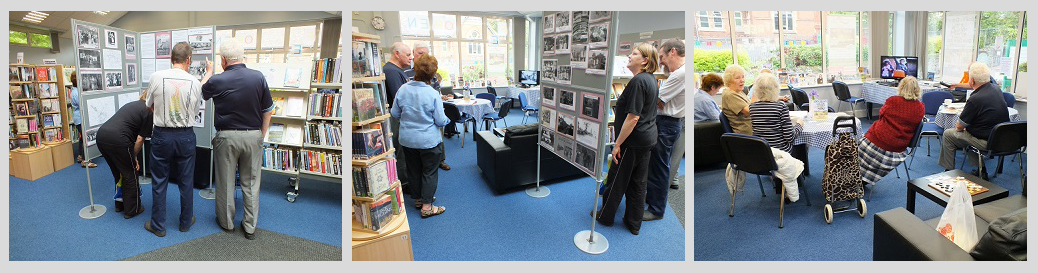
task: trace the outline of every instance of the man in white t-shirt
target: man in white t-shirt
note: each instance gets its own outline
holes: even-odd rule
[[[173,46],[171,57],[172,68],[155,72],[151,75],[146,97],[146,104],[153,112],[153,128],[151,153],[153,164],[150,169],[152,177],[153,206],[151,219],[145,223],[145,229],[160,237],[165,236],[166,230],[164,224],[166,216],[166,190],[169,182],[177,183],[180,193],[180,206],[179,231],[187,232],[195,221],[192,205],[196,139],[193,129],[193,117],[199,112],[201,99],[201,84],[197,78],[187,72],[191,63],[192,49],[188,43],[180,42]],[[169,181],[169,177],[175,177],[180,181]]]
[[[657,104],[659,110],[656,120],[658,132],[658,138],[656,144],[651,153],[648,172],[648,181],[646,191],[646,202],[648,206],[643,215],[643,221],[662,219],[666,207],[668,186],[670,185],[672,170],[679,167],[673,163],[672,156],[681,156],[674,153],[676,149],[681,154],[683,149],[682,137],[684,130],[685,80],[685,47],[683,42],[676,39],[665,41],[661,48],[661,63],[670,74],[667,79],[660,87]]]

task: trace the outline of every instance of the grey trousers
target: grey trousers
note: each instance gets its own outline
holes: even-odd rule
[[[942,146],[939,164],[946,169],[955,169],[955,157],[956,151],[971,145],[975,147],[983,148],[987,147],[987,141],[979,139],[975,137],[967,131],[958,131],[953,128],[944,131],[942,138]],[[972,165],[976,165],[979,160],[976,153],[967,153],[968,164]]]
[[[233,223],[235,211],[235,173],[237,169],[240,177],[243,198],[244,216],[242,222],[243,229],[248,233],[255,233],[258,216],[258,197],[261,179],[262,139],[262,133],[258,130],[239,131],[235,130],[223,130],[218,132],[212,141],[214,149],[214,166],[216,190],[216,200],[215,205],[218,224],[225,229],[233,229]]]
[[[685,131],[683,130],[680,134],[678,140],[674,143],[674,147],[671,156],[670,172],[670,176],[671,185],[681,185],[678,180],[679,176],[677,172],[679,168],[681,160],[684,156],[685,152]]]

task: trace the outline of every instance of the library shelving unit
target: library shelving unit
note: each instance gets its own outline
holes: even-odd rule
[[[352,260],[356,261],[369,260],[414,260],[408,220],[402,204],[398,204],[398,210],[394,209],[387,222],[376,230],[365,227],[363,223],[357,221],[358,207],[366,209],[375,202],[389,195],[396,195],[395,202],[404,202],[400,198],[401,184],[399,180],[394,180],[388,189],[377,193],[372,193],[372,197],[357,196],[355,191],[351,191],[351,209],[354,215],[352,219]],[[380,129],[384,138],[385,148],[383,153],[364,160],[355,159],[350,161],[353,169],[362,169],[394,156],[395,149],[392,145],[391,139],[393,135],[390,124],[390,113],[386,110],[385,113],[366,120],[354,121],[350,124],[353,132],[366,129]],[[351,81],[354,89],[372,88],[377,90],[383,98],[386,97],[384,74],[374,76],[360,77],[354,76]],[[376,48],[380,40],[380,36],[367,34],[353,33],[353,43],[362,42],[373,43]],[[381,65],[380,61],[374,61],[373,65]],[[390,168],[390,172],[396,172],[395,168]],[[388,110],[388,105],[383,106]]]
[[[69,115],[65,108],[66,100],[64,89],[65,79],[62,65],[9,64],[10,125],[9,140],[10,152],[9,157],[12,164],[11,174],[24,179],[35,180],[54,171],[71,165],[73,160],[68,126],[65,121]]]

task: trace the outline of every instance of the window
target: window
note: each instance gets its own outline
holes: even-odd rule
[[[442,77],[441,86],[460,86],[468,82],[471,86],[504,85],[509,83],[514,61],[512,55],[514,51],[512,36],[512,19],[508,17],[485,16],[469,14],[456,14],[448,12],[431,13],[424,11],[414,11],[410,12],[401,12],[402,38],[409,46],[417,42],[429,43],[432,55],[437,58],[440,68],[438,72]],[[431,30],[420,22],[433,22]],[[527,21],[528,30],[537,29]],[[534,50],[527,47],[527,51]]]
[[[714,24],[714,28],[723,28],[723,24],[722,13],[721,11],[714,11],[713,13],[714,15],[713,20]]]
[[[825,30],[827,71],[830,75],[835,74],[837,78],[842,80],[844,76],[857,76],[859,64],[859,35],[860,25],[859,12],[855,11],[828,11],[826,15],[826,26]]]
[[[778,33],[774,31],[771,20],[748,20],[741,26],[734,27],[739,64],[747,70],[746,79],[746,85],[752,84],[754,79],[761,69],[766,68],[773,69],[779,67],[780,61],[780,42]],[[768,18],[768,11],[760,12],[757,17]],[[755,11],[750,11],[747,17],[752,18]]]
[[[795,12],[783,12],[782,56],[784,60],[782,67],[792,74],[804,74],[808,82],[817,83],[816,79],[822,71],[822,61],[821,32],[822,28],[821,23],[821,12],[817,11],[797,11]],[[790,24],[793,18],[799,18],[801,30],[797,31],[795,24],[792,28]],[[849,35],[853,38],[853,32]]]
[[[794,12],[790,11],[781,11],[781,20],[779,16],[779,12],[772,12],[772,15],[774,23],[774,30],[778,31],[781,25],[782,30],[789,32],[795,32],[796,28],[795,21]]]
[[[271,49],[284,48],[285,44],[285,36],[286,28],[267,28],[262,30],[261,35],[261,48],[266,49]]]
[[[698,17],[699,15],[699,26],[700,28],[709,29],[710,27],[710,19],[707,11],[700,11]]]
[[[743,22],[743,12],[741,11],[735,11],[734,14],[734,18],[735,26],[742,26]]]
[[[219,44],[225,39],[233,37],[239,39],[243,43],[245,50],[245,63],[282,63],[314,60],[320,56],[320,34],[323,24],[318,21],[302,21],[300,22],[263,24],[253,25],[218,27],[215,33],[216,51],[219,55]],[[221,59],[217,58],[215,68],[217,72],[222,71],[219,64]],[[296,46],[300,47],[299,51],[294,50]]]
[[[1019,60],[1019,64],[1017,67],[1019,76],[1018,81],[1024,79],[1023,73],[1027,72],[1027,17],[1025,13],[1023,24],[1023,35],[1020,46]],[[1014,91],[1017,95],[1017,97],[1026,98],[1026,93],[1027,93],[1025,88],[1019,88],[1022,84],[1014,84]],[[1022,92],[1015,92],[1017,90]]]
[[[943,30],[944,16],[944,11],[934,11],[932,12],[928,12],[927,23],[927,37],[926,58],[925,56],[927,73],[932,73],[936,76],[941,74],[940,65],[940,61],[942,50],[944,28]]]
[[[290,33],[289,44],[290,48],[294,46],[299,45],[304,48],[310,48],[314,47],[317,35],[317,27],[313,25],[308,26],[290,27]],[[340,47],[341,43],[342,39],[340,39]]]
[[[699,19],[699,27],[704,30],[724,31],[725,27],[725,18],[727,17],[723,11],[701,11],[698,13]]]
[[[30,34],[31,40],[30,38],[31,46],[36,47],[52,48],[52,43],[50,35],[44,34],[32,33]]]
[[[974,60],[973,50],[976,48],[974,42],[977,36],[977,28],[978,13],[974,11],[948,11],[946,15],[945,25],[946,31],[943,48],[944,52],[941,80],[949,82],[959,82],[968,69],[968,65]]]
[[[696,33],[695,37],[694,52],[694,68],[697,73],[715,72],[720,73],[725,69],[727,65],[733,63],[731,32],[726,27],[719,31],[712,31],[710,27],[702,27],[702,25],[696,25],[695,28]],[[745,63],[748,58],[740,56],[740,63]],[[706,12],[701,12],[700,15],[704,14]]]
[[[986,63],[991,69],[992,75],[1004,91],[1012,90],[1013,75],[1016,69],[1013,65],[1017,58],[1016,45],[1020,30],[1019,26],[1021,13],[1016,11],[983,11],[981,15],[980,34],[977,52],[976,61]]]
[[[9,41],[10,43],[21,44],[28,44],[28,37],[26,33],[25,32],[15,31],[11,30],[13,31],[9,31]]]

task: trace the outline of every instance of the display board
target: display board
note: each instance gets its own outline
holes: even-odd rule
[[[609,94],[612,78],[609,72],[614,64],[613,57],[616,53],[617,12],[601,11],[544,11],[542,33],[541,89],[542,95],[539,144],[598,180],[605,179],[604,171],[608,156],[607,145],[612,141],[609,137]]]
[[[215,54],[215,27],[211,26],[202,27],[164,30],[140,33],[140,50],[142,90],[147,90],[151,74],[158,71],[172,68],[170,58],[173,45],[182,42],[188,42],[192,47],[192,57],[188,72],[200,80],[206,72],[205,60],[207,59],[216,63]],[[197,140],[196,147],[212,148],[211,140],[215,133],[213,117],[213,105],[211,99],[202,103],[200,110],[195,116],[194,132]]]
[[[86,158],[93,159],[101,155],[96,145],[97,129],[118,110],[118,98],[124,98],[121,94],[130,93],[139,94],[141,89],[138,52],[139,48],[139,33],[84,21],[72,19],[71,23],[74,39],[80,107],[83,126],[83,133],[87,146],[84,152]]]

